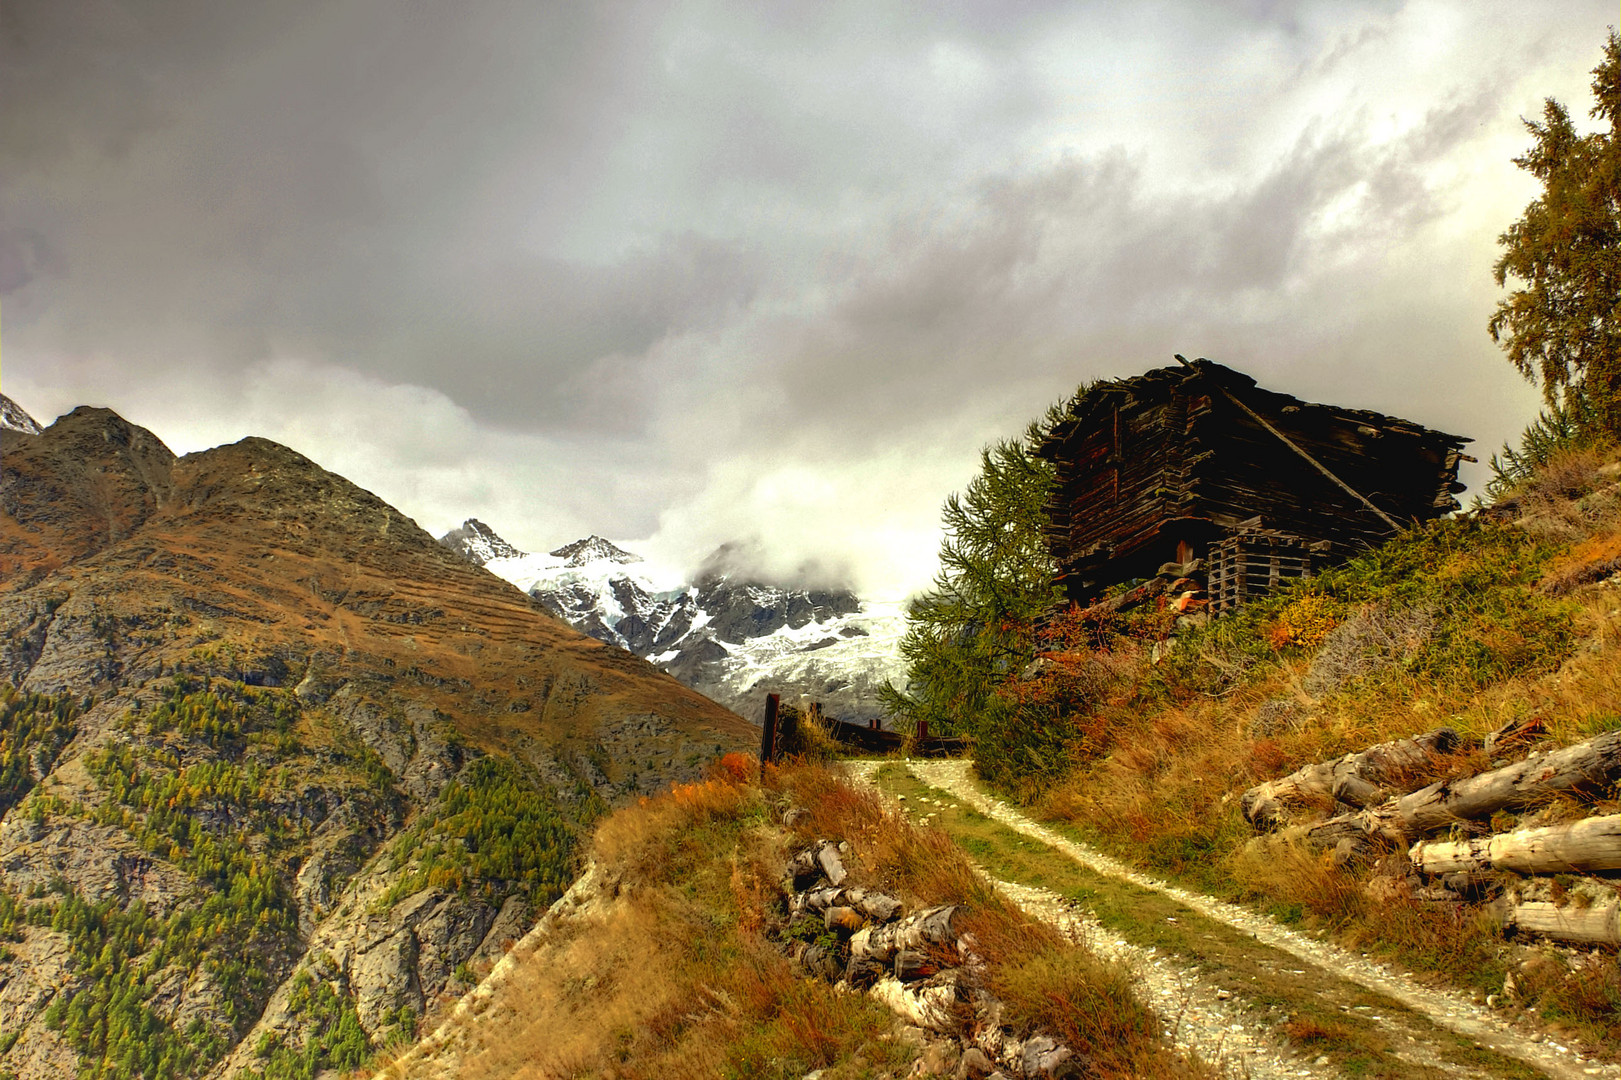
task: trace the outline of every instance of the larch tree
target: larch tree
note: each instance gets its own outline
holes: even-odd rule
[[[1513,162],[1542,182],[1542,192],[1498,240],[1504,251],[1493,269],[1498,285],[1507,287],[1511,278],[1523,283],[1498,304],[1487,328],[1521,374],[1540,384],[1550,407],[1570,411],[1578,404],[1609,437],[1621,439],[1621,129],[1621,40],[1612,28],[1592,83],[1595,102],[1589,114],[1609,126],[1585,135],[1578,133],[1565,106],[1553,98],[1546,99],[1542,120],[1525,120],[1535,144]]]
[[[1042,420],[1031,423],[1020,437],[1000,441],[982,450],[980,472],[963,491],[947,498],[942,514],[946,536],[940,551],[942,569],[931,589],[914,600],[908,611],[908,630],[898,649],[908,668],[907,690],[886,689],[885,702],[892,715],[911,722],[926,721],[936,734],[978,735],[998,686],[1021,671],[1034,655],[1033,624],[1056,597],[1053,566],[1042,533],[1047,520],[1045,505],[1053,474],[1052,464],[1036,456],[1036,450],[1061,414],[1056,406]]]

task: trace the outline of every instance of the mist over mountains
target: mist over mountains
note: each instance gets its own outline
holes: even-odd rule
[[[749,561],[742,545],[724,544],[705,560],[691,581],[595,534],[542,554],[523,553],[478,519],[470,519],[441,538],[441,543],[518,586],[552,612],[586,634],[646,658],[688,685],[743,716],[758,720],[766,693],[781,693],[787,700],[821,701],[832,716],[863,722],[883,714],[876,695],[883,681],[903,676],[894,648],[905,628],[901,604],[864,601],[849,589],[809,587],[766,581],[737,568]]]

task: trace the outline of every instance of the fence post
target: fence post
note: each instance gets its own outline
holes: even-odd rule
[[[763,779],[765,766],[774,759],[780,702],[780,695],[773,693],[767,695],[765,714],[762,727],[762,736],[760,758]]]
[[[926,756],[924,747],[928,737],[928,720],[918,720],[916,726],[913,753],[920,757]]]

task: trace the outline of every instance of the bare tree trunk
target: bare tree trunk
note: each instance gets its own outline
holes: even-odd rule
[[[1304,829],[1305,840],[1317,847],[1332,847],[1347,837],[1362,842],[1376,838],[1404,846],[1415,838],[1458,822],[1485,818],[1500,810],[1532,805],[1552,795],[1600,787],[1621,775],[1621,731],[1613,731],[1562,749],[1533,754],[1521,762],[1464,779],[1441,781],[1370,809],[1330,819]]]
[[[1460,743],[1459,735],[1450,728],[1441,728],[1418,736],[1384,743],[1362,751],[1304,767],[1287,776],[1252,787],[1244,795],[1240,804],[1245,817],[1258,827],[1272,827],[1282,819],[1284,802],[1317,796],[1331,796],[1362,807],[1384,802],[1392,790],[1405,790],[1404,780],[1415,774],[1436,754],[1449,752]]]
[[[1412,846],[1409,857],[1422,872],[1435,875],[1491,869],[1508,870],[1524,874],[1608,870],[1621,869],[1621,815],[1607,815],[1564,824],[1515,831],[1468,841],[1419,843]]]

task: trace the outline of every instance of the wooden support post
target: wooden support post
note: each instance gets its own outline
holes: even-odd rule
[[[767,764],[772,761],[775,755],[777,730],[780,705],[780,695],[772,693],[767,696],[765,713],[762,728],[762,736],[760,757],[762,772]]]
[[[928,722],[924,720],[919,720],[916,725],[913,753],[918,756],[924,756],[924,745],[928,738]]]

